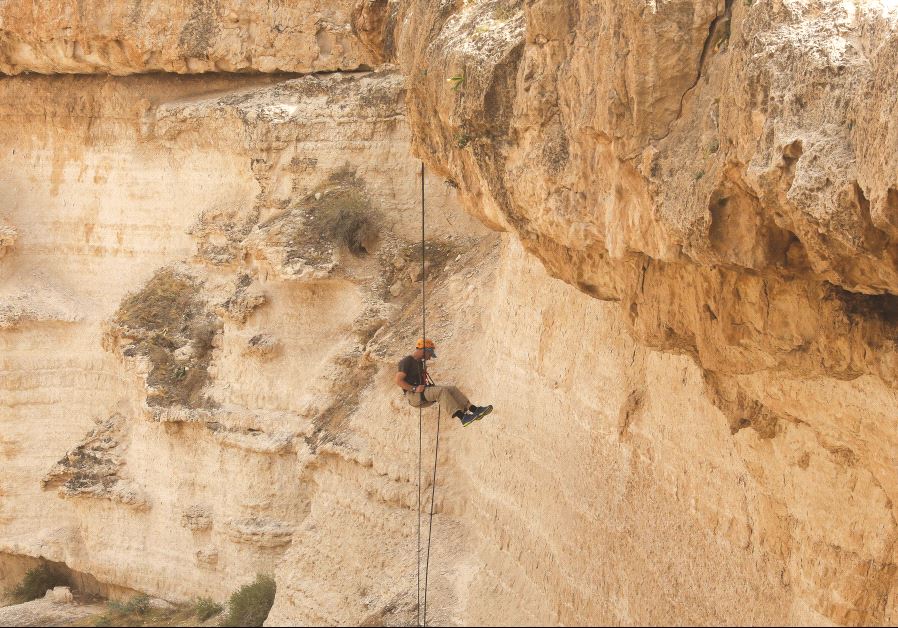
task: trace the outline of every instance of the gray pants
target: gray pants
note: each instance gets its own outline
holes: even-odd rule
[[[426,401],[423,407],[428,407],[434,403],[439,403],[442,411],[449,417],[458,411],[466,411],[471,404],[466,396],[455,386],[428,386],[423,394]],[[420,393],[407,393],[406,396],[410,405],[414,407],[418,407],[422,406]]]

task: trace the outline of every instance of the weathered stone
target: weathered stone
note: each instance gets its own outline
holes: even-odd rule
[[[218,563],[219,558],[218,551],[214,548],[206,548],[202,549],[196,550],[195,555],[196,562],[198,566],[209,568],[214,568]]]
[[[66,454],[40,481],[43,489],[57,488],[61,497],[85,497],[111,500],[142,511],[150,507],[142,490],[128,477],[124,470],[125,463],[122,455],[125,448],[126,428],[122,416],[114,416],[100,423],[86,435],[81,444]]]
[[[196,505],[192,505],[181,514],[181,525],[189,530],[196,531],[207,530],[211,528],[213,524],[212,516],[208,509],[204,507]]]
[[[281,346],[279,341],[273,335],[265,333],[260,333],[252,336],[247,342],[244,353],[248,355],[252,355],[258,357],[270,357],[277,353]]]
[[[46,592],[44,599],[45,599],[55,604],[67,604],[74,601],[74,597],[69,587],[65,586],[56,586]]]
[[[145,72],[199,73],[204,72],[300,72],[352,70],[376,60],[352,31],[351,20],[355,0],[303,0],[273,5],[259,0],[163,0],[148,2],[48,0],[39,5],[17,2],[4,4],[0,11],[0,72],[13,75],[25,72],[56,73],[105,73],[117,75]]]
[[[397,363],[421,332],[421,291],[392,289],[420,278],[419,166],[408,145],[426,159],[426,328],[439,346],[432,374],[496,410],[471,428],[443,416],[429,583],[434,624],[895,624],[896,616],[898,338],[896,13],[887,3],[826,0],[739,1],[360,0],[350,5],[301,2],[257,12],[252,31],[239,26],[243,9],[224,2],[138,7],[129,22],[113,2],[108,20],[73,19],[71,62],[52,25],[25,6],[5,7],[0,55],[9,72],[205,72],[203,77],[11,77],[0,84],[0,212],[17,233],[7,234],[0,283],[0,494],[0,550],[70,562],[115,583],[166,596],[225,595],[261,566],[274,569],[279,590],[267,625],[415,623],[414,563],[416,513],[430,511],[428,478],[419,504],[417,415],[393,384]],[[175,268],[183,279],[162,301],[185,305],[164,316],[135,316],[125,345],[119,310],[135,295],[151,295],[162,268]],[[176,384],[202,355],[202,379],[175,403],[147,406],[163,363]],[[396,61],[399,69],[290,78],[228,72],[326,69],[354,56],[354,70],[366,59]],[[33,483],[49,467],[48,485],[76,477],[91,455],[84,490],[110,499],[63,499]],[[327,24],[351,24],[355,34],[325,61],[313,52]],[[83,437],[94,415],[124,419],[109,450]],[[185,504],[215,504],[215,525],[194,533],[179,526]],[[201,353],[189,333],[197,303],[221,324]],[[154,508],[137,510],[105,485],[134,481]],[[432,460],[437,421],[426,412],[423,460]],[[457,193],[472,216],[506,234],[496,237],[458,211]],[[159,31],[151,14],[175,25]]]

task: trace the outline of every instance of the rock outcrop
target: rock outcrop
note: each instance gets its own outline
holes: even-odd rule
[[[898,366],[898,236],[897,12],[890,3],[813,0],[622,2],[491,0],[241,3],[171,1],[112,5],[100,20],[88,3],[57,3],[54,20],[20,5],[0,8],[0,72],[0,109],[0,563],[34,557],[60,561],[103,582],[174,599],[225,595],[256,573],[273,573],[279,586],[268,624],[407,624],[416,620],[418,425],[392,381],[395,365],[421,331],[420,279],[427,277],[427,328],[440,347],[433,375],[497,409],[469,429],[442,416],[427,618],[438,624],[895,623]],[[427,266],[420,268],[420,174],[415,154],[426,160]],[[437,425],[429,410],[423,426],[425,468],[432,459]]]
[[[38,4],[14,2],[0,6],[0,73],[19,74],[25,72],[123,75],[148,72],[194,73],[215,72],[308,72],[352,70],[378,61],[352,31],[353,0],[302,0],[298,2],[219,0],[175,0],[118,2],[54,0]]]
[[[140,490],[123,474],[124,459],[120,450],[125,436],[124,431],[125,423],[122,417],[114,417],[102,422],[87,434],[83,442],[70,452],[53,467],[41,481],[42,488],[46,489],[58,487],[60,497],[84,497],[107,499],[140,509],[146,509],[148,505]]]
[[[893,453],[897,440],[859,426],[883,421],[894,412],[898,288],[893,221],[896,178],[890,122],[898,97],[883,81],[896,49],[894,9],[880,2],[856,6],[817,0],[743,3],[709,2],[635,3],[471,2],[451,6],[412,1],[400,7],[392,37],[404,73],[410,77],[409,113],[418,149],[435,169],[457,182],[467,209],[518,238],[556,277],[598,299],[616,302],[631,334],[643,346],[690,357],[702,376],[699,396],[724,417],[747,475],[739,471],[728,488],[684,499],[718,504],[722,492],[746,493],[742,484],[750,477],[772,512],[742,515],[744,540],[729,526],[730,541],[757,555],[770,551],[783,565],[780,588],[826,618],[841,623],[890,621],[895,611],[889,591],[894,569]],[[618,432],[623,440],[646,406],[644,386],[636,386],[620,407]],[[827,464],[810,475],[829,478],[826,490],[787,488],[799,481],[787,459],[805,472],[815,449]],[[604,616],[603,621],[652,621],[628,601],[629,611]],[[861,386],[865,403],[849,406],[831,391]],[[860,540],[847,531],[881,520],[882,534]],[[863,508],[834,515],[826,504],[865,503]],[[558,611],[559,621],[584,621],[584,615]],[[821,518],[843,522],[821,533]],[[809,492],[817,494],[819,513],[805,501]],[[793,604],[791,621],[804,621],[802,611]]]

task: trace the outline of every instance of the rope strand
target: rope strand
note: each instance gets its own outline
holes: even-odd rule
[[[422,610],[421,603],[420,572],[421,562],[420,558],[421,548],[420,540],[421,536],[421,484],[423,450],[422,446],[423,438],[423,395],[419,402],[419,448],[418,471],[418,549],[417,560],[418,576],[417,580],[418,594],[417,610],[418,616],[418,626],[422,625],[421,616]],[[425,173],[423,160],[421,166],[421,259],[422,269],[421,273],[422,293],[422,338],[426,339],[426,296],[425,257],[425,200],[424,177]],[[424,357],[424,373],[426,373],[427,352],[425,346]],[[421,373],[421,383],[426,383],[426,376]],[[426,572],[425,574],[425,608],[426,604]],[[426,621],[426,609],[425,611],[425,623]]]
[[[423,624],[426,628],[427,614],[427,597],[430,553],[432,534],[432,525],[434,510],[437,466],[441,415],[441,410],[438,406],[438,420],[435,447],[432,487],[432,492],[429,519],[429,525],[426,558],[424,596],[423,619]]]
[[[417,536],[417,603],[416,607],[417,617],[417,625],[421,626],[420,571],[421,537],[421,501],[422,451],[423,435],[422,437],[423,417],[423,409],[419,405],[419,440],[418,463],[418,478],[417,515],[418,519]]]
[[[432,526],[434,510],[436,481],[441,417],[441,411],[438,405],[438,419],[435,445],[431,500],[425,566],[424,593],[423,608],[421,604],[420,560],[421,548],[421,515],[423,440],[423,404],[425,400],[422,392],[419,408],[419,442],[418,465],[418,507],[417,552],[417,615],[418,625],[426,627],[427,615],[427,601],[430,553],[432,536]],[[425,227],[425,173],[423,160],[421,166],[421,272],[422,294],[422,337],[424,344],[423,373],[421,373],[421,383],[425,386],[434,384],[427,373],[426,320],[426,282]]]

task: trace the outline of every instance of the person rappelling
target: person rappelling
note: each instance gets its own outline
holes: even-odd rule
[[[489,414],[493,409],[493,405],[479,406],[471,404],[467,397],[455,386],[435,385],[428,375],[426,368],[426,360],[436,358],[435,345],[432,340],[419,338],[414,352],[401,360],[395,378],[396,384],[401,388],[409,404],[414,408],[427,407],[438,402],[443,412],[459,419],[464,427]]]
[[[422,161],[421,171],[421,335],[416,344],[416,350],[401,360],[394,381],[402,390],[410,406],[419,409],[419,431],[417,499],[417,565],[418,625],[427,627],[427,603],[429,564],[437,480],[437,464],[439,459],[440,421],[443,412],[459,419],[464,427],[489,414],[493,408],[492,404],[482,407],[471,404],[467,397],[455,386],[436,386],[427,373],[427,360],[436,358],[435,343],[426,336],[426,284],[427,280],[424,195],[425,171]],[[424,597],[423,608],[421,604],[421,536],[422,488],[423,408],[439,403],[437,414],[433,469],[423,591]]]

